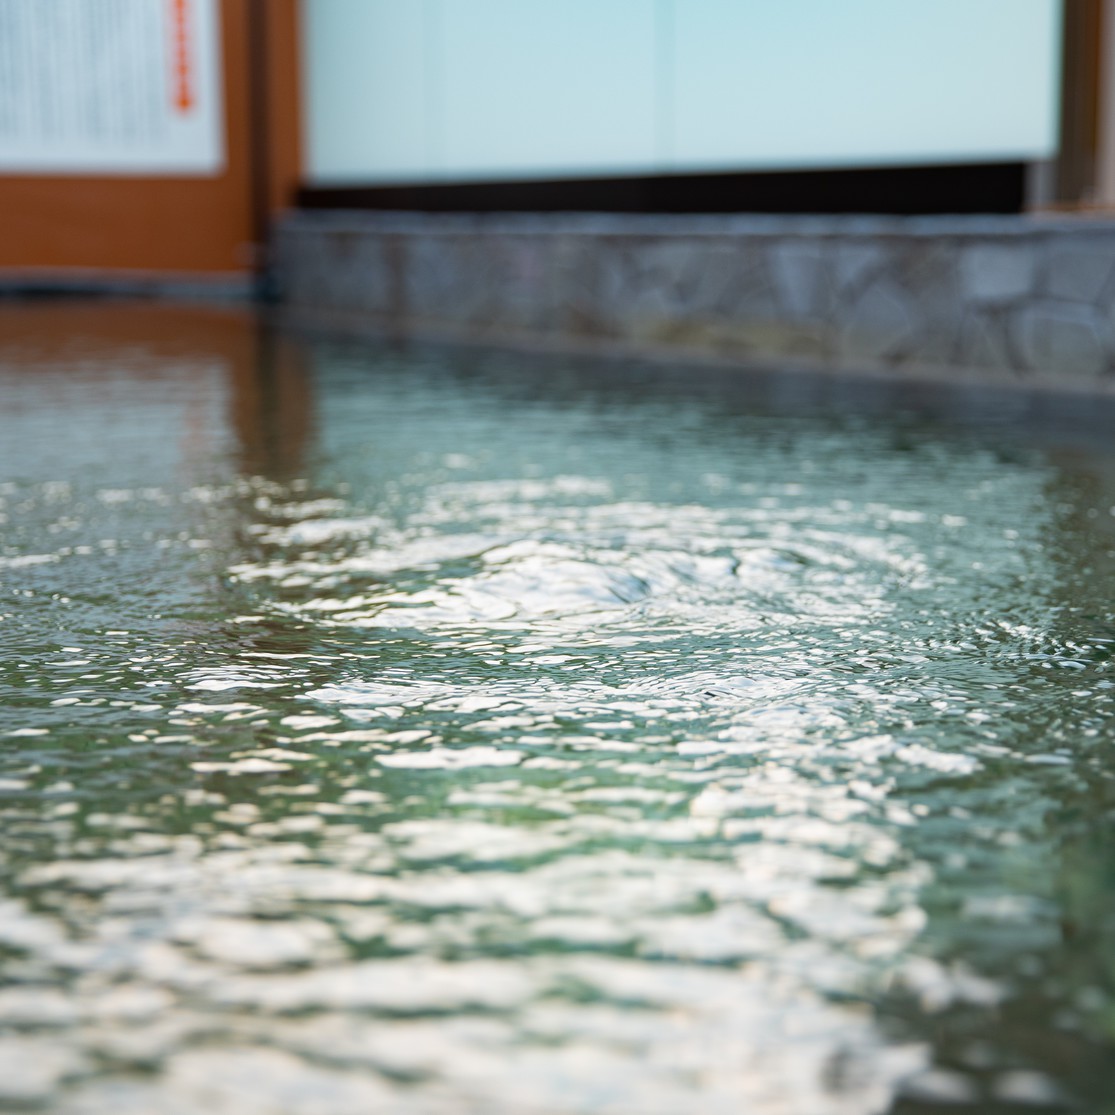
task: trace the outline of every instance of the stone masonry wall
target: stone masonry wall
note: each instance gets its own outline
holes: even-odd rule
[[[984,369],[1046,379],[1083,380],[1098,387],[1115,385],[1115,222],[1075,218],[655,217],[612,215],[441,215],[303,211],[288,218],[278,232],[277,265],[285,301],[296,308],[326,311],[377,328],[466,338],[547,342],[591,342],[710,351],[740,359],[786,358],[856,367]]]

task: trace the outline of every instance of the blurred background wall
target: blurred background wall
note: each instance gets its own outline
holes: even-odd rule
[[[301,171],[296,0],[0,0],[0,207],[5,229],[0,239],[0,275],[10,284],[29,286],[63,277],[80,283],[89,271],[134,275],[192,275],[227,280],[251,275],[269,215],[288,202]]]
[[[932,4],[868,0],[415,0],[0,0],[0,284],[9,288],[114,275],[177,276],[247,282],[263,265],[274,214],[289,206],[481,210],[996,212],[1115,206],[1115,0],[934,0]]]

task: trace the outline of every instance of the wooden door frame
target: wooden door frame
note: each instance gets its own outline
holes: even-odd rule
[[[8,288],[160,282],[168,279],[250,285],[253,274],[266,268],[266,246],[274,213],[292,204],[301,173],[301,126],[298,0],[219,0],[224,100],[225,167],[215,176],[0,175],[0,212],[5,213],[5,235],[0,238],[0,287]]]

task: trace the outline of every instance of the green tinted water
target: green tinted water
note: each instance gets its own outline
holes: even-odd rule
[[[776,1113],[1115,1110],[1115,727],[1115,465],[1101,453],[1001,431],[958,434],[903,418],[763,409],[716,376],[705,384],[635,368],[531,364],[519,358],[273,342],[234,317],[155,311],[9,311],[0,362],[0,1105],[71,1113]]]

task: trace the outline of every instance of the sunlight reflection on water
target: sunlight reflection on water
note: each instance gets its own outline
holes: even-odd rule
[[[998,1110],[1108,1099],[1112,973],[1105,846],[1091,824],[1112,802],[1112,466],[1107,460],[850,416],[767,414],[742,401],[689,399],[682,383],[645,390],[634,371],[595,369],[548,378],[495,359],[318,345],[305,354],[230,317],[156,319],[131,310],[136,342],[84,335],[77,358],[46,315],[39,347],[9,347],[0,361],[4,744],[0,757],[0,965],[0,1103],[67,1112],[803,1112],[928,1111],[943,1103]]]

